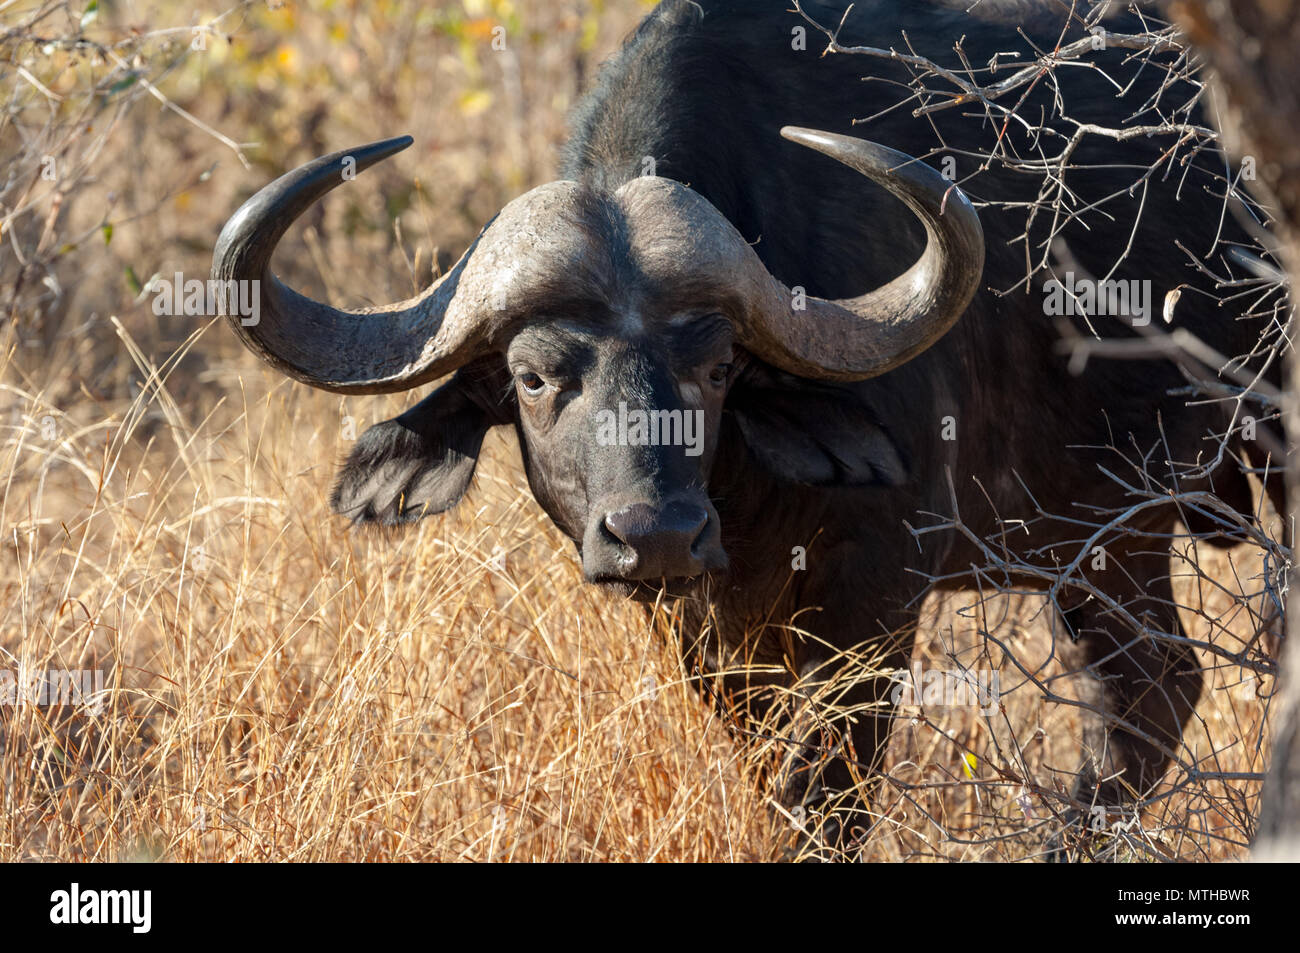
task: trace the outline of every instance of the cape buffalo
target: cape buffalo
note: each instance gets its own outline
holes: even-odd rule
[[[1230,425],[1223,404],[1188,401],[1176,361],[1093,358],[1080,369],[1060,347],[1063,325],[1109,338],[1136,336],[1139,304],[1054,317],[1046,248],[1068,248],[1075,269],[1149,294],[1146,309],[1179,288],[1177,323],[1227,356],[1250,351],[1259,330],[1217,308],[1212,283],[1174,242],[1224,235],[1224,157],[1208,147],[1168,160],[1178,137],[1073,135],[1081,123],[1114,129],[1150,116],[1197,124],[1193,87],[1104,39],[1144,29],[1137,12],[1083,20],[1086,4],[877,0],[856,3],[778,0],[664,0],[625,42],[576,111],[559,178],[508,203],[443,277],[419,297],[391,306],[344,312],[294,293],[270,272],[271,253],[291,222],[346,177],[406,147],[403,138],[318,158],[259,191],[226,224],[214,253],[214,278],[262,281],[261,321],[230,321],[247,345],[281,372],[318,388],[353,394],[399,391],[452,376],[400,416],[367,430],[342,468],[331,500],[336,511],[360,523],[401,524],[449,509],[465,494],[487,429],[514,426],[532,494],[576,545],[587,580],[636,597],[682,599],[684,650],[724,701],[750,726],[796,681],[804,703],[784,706],[779,734],[793,749],[776,783],[786,805],[823,805],[832,793],[860,788],[889,729],[888,682],[857,677],[825,708],[810,688],[836,679],[845,650],[878,650],[884,667],[906,668],[918,609],[927,581],[951,585],[986,557],[976,544],[1021,518],[1034,521],[1012,544],[1073,559],[1082,541],[1076,516],[1124,507],[1126,488],[1099,473],[1122,444],[1164,461],[1191,460]],[[1174,610],[1166,545],[1139,535],[1171,533],[1178,509],[1152,506],[1104,540],[1109,561],[1077,572],[1167,639],[1136,638],[1122,619],[1079,587],[1054,594],[1070,636],[1105,692],[1104,756],[1080,769],[1079,803],[1124,804],[1160,780],[1202,689],[1202,675]],[[992,84],[997,57],[1026,57],[1102,33],[1093,68],[1063,69],[1014,91],[1002,106],[975,98],[918,114],[907,87],[915,68],[885,57],[823,56],[809,21],[839,28],[838,43],[899,49]],[[1239,468],[1223,466],[1180,486],[1210,489],[1248,513],[1251,493]],[[1060,202],[1042,194],[1046,160],[1070,148]],[[844,845],[862,827],[852,813],[827,819],[825,838]],[[968,532],[913,533],[954,515],[954,503]]]

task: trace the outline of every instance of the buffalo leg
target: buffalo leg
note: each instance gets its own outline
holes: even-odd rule
[[[784,639],[785,647],[761,652],[722,651],[709,633],[682,640],[686,668],[741,741],[764,750],[773,796],[806,837],[800,854],[806,858],[841,858],[870,828],[869,793],[874,785],[872,775],[888,740],[892,717],[889,693],[896,683],[875,673],[888,668],[904,668],[910,657],[910,637],[891,646],[867,645],[860,653],[842,653],[827,649],[825,637],[804,633]],[[782,678],[772,670],[779,668],[796,672],[798,676]]]
[[[859,845],[872,826],[871,797],[892,724],[891,690],[897,684],[886,677],[863,674],[864,662],[817,657],[805,662],[790,696],[794,707],[781,727],[787,740],[777,773],[778,799],[802,822],[814,854],[828,851],[833,856],[842,856]],[[869,668],[905,668],[910,653],[900,649],[882,661],[874,659]]]
[[[1168,554],[1133,550],[1127,553],[1107,553],[1106,568],[1087,574],[1095,588],[1111,597],[1149,632],[1143,632],[1095,598],[1076,591],[1063,601],[1064,619],[1088,673],[1097,682],[1102,724],[1085,732],[1085,761],[1073,789],[1077,810],[1099,818],[1107,808],[1124,807],[1144,798],[1161,779],[1181,742],[1182,732],[1203,692],[1204,675],[1192,648],[1182,641],[1185,635],[1174,604]]]

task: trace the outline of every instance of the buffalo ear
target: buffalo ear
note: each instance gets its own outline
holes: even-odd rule
[[[356,522],[395,525],[407,523],[450,509],[461,499],[470,484],[484,436],[491,426],[510,422],[479,368],[463,368],[443,385],[401,415],[365,430],[340,471],[331,499],[334,511]]]
[[[908,470],[899,449],[868,404],[850,388],[797,377],[754,363],[734,385],[726,403],[752,453],[763,468],[782,481],[820,487],[897,486],[908,480]]]

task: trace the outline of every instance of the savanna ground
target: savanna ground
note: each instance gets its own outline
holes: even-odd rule
[[[102,670],[106,683],[89,706],[0,706],[0,860],[777,860],[799,842],[794,823],[763,794],[761,759],[741,750],[668,647],[670,623],[583,586],[572,550],[527,493],[512,435],[490,434],[471,494],[455,511],[399,533],[357,532],[327,509],[333,470],[364,427],[397,414],[413,397],[343,399],[293,384],[264,367],[212,318],[155,316],[150,276],[205,277],[220,224],[252,191],[291,166],[334,149],[409,132],[415,147],[342,188],[287,236],[278,266],[289,283],[344,307],[400,299],[425,287],[506,200],[553,175],[566,112],[599,63],[648,7],[646,3],[480,0],[254,3],[200,13],[180,3],[0,1],[1,301],[5,310],[0,369],[1,670]],[[867,860],[1020,860],[1039,856],[1080,757],[1081,708],[1046,703],[979,633],[990,630],[1043,678],[1063,675],[1041,599],[1013,595],[963,613],[974,599],[930,600],[917,657],[934,666],[1001,667],[1004,710],[988,718],[968,708],[918,707],[895,728]],[[1267,764],[1267,679],[1205,654],[1212,681],[1181,755],[1204,775],[1171,777],[1134,827],[1102,845],[1110,859],[1227,859],[1243,856],[1258,807],[1258,776]],[[1232,651],[1254,640],[1256,616],[1240,594],[1257,590],[1259,552],[1200,552],[1203,573],[1185,572],[1179,591],[1192,632]],[[505,26],[506,50],[491,47],[497,26]],[[1064,695],[1084,676],[1052,683]]]

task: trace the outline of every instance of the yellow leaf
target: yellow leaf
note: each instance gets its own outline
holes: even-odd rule
[[[471,40],[483,42],[491,40],[497,25],[495,21],[489,17],[471,19],[465,23],[463,28],[465,36]]]
[[[588,15],[582,19],[580,30],[579,49],[583,52],[589,52],[595,48],[598,39],[599,29],[599,19],[593,15]]]
[[[295,48],[287,44],[283,44],[276,50],[276,60],[281,69],[286,72],[291,73],[296,72],[298,61],[298,54]]]
[[[480,115],[492,106],[493,100],[492,94],[484,89],[467,91],[459,99],[460,109],[463,115],[469,117]]]

